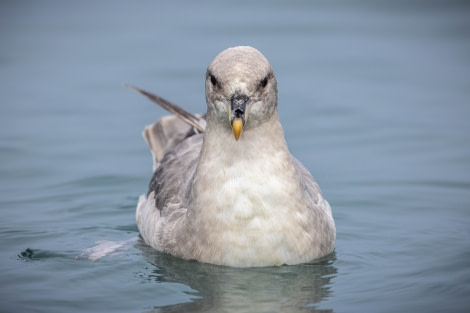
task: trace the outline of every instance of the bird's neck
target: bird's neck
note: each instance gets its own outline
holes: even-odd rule
[[[256,206],[262,215],[263,206],[267,206],[267,210],[276,205],[283,206],[282,201],[290,201],[288,194],[291,190],[296,190],[300,179],[292,158],[288,150],[283,134],[283,129],[276,114],[269,122],[244,131],[237,142],[231,130],[213,123],[209,119],[207,126],[198,166],[192,182],[192,188],[191,203],[195,211],[211,207],[221,211],[212,214],[223,214],[228,211],[238,214],[233,208],[239,207],[240,214],[255,211],[249,206]],[[276,195],[287,195],[275,204]],[[268,184],[272,188],[265,188]]]
[[[214,122],[208,117],[207,125],[202,146],[200,158],[200,165],[199,171],[206,171],[210,169],[212,163],[217,163],[219,170],[229,168],[240,163],[248,167],[255,162],[259,162],[264,157],[284,159],[288,159],[290,156],[286,142],[285,142],[283,129],[276,112],[268,121],[254,127],[245,127],[238,141],[235,138],[231,128],[223,125],[219,122]]]

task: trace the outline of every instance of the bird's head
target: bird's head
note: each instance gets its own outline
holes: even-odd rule
[[[233,132],[234,136],[237,142],[243,130],[254,128],[270,119],[277,107],[277,83],[271,66],[265,57],[256,49],[248,46],[239,46],[224,50],[212,61],[207,70],[205,83],[206,99],[208,106],[208,124],[213,119]]]

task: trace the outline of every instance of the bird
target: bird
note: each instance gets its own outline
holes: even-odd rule
[[[311,174],[289,151],[279,117],[277,83],[272,66],[260,51],[250,46],[237,46],[222,50],[208,66],[205,76],[205,91],[207,111],[204,115],[191,113],[161,97],[134,86],[127,85],[174,114],[165,116],[143,130],[143,135],[153,155],[154,169],[147,193],[139,197],[136,212],[137,225],[141,236],[146,243],[158,251],[183,259],[234,267],[258,267],[291,265],[311,262],[334,252],[336,229],[331,208]]]

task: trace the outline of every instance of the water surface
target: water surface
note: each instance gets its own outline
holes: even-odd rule
[[[44,1],[31,3],[3,2],[0,6],[0,92],[1,96],[0,115],[0,304],[3,312],[182,312],[299,312],[322,311],[345,312],[463,312],[470,308],[470,68],[470,6],[464,1],[407,1],[307,2],[239,2],[227,5],[216,1],[167,3],[98,1],[80,2]],[[246,43],[260,49],[273,64],[279,84],[279,109],[290,151],[314,174],[332,207],[338,231],[335,254],[311,264],[268,268],[238,269],[184,261],[160,254],[138,240],[117,254],[94,262],[74,258],[99,240],[122,241],[138,236],[134,215],[138,195],[145,193],[151,173],[151,157],[141,136],[143,127],[166,113],[121,85],[128,82],[160,94],[195,112],[205,112],[204,77],[206,66],[223,48]]]

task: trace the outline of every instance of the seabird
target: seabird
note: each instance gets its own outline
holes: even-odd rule
[[[256,49],[248,46],[239,46],[224,50],[209,64],[205,77],[207,112],[204,116],[192,114],[162,98],[133,86],[129,87],[143,94],[175,115],[160,118],[156,123],[145,128],[143,135],[152,152],[154,160],[154,173],[149,185],[148,193],[139,197],[136,214],[138,228],[144,241],[157,250],[185,259],[237,267],[255,267],[305,263],[324,256],[333,251],[336,237],[335,225],[329,203],[324,199],[318,185],[305,167],[289,153],[277,111],[277,83],[272,67],[266,58]]]

